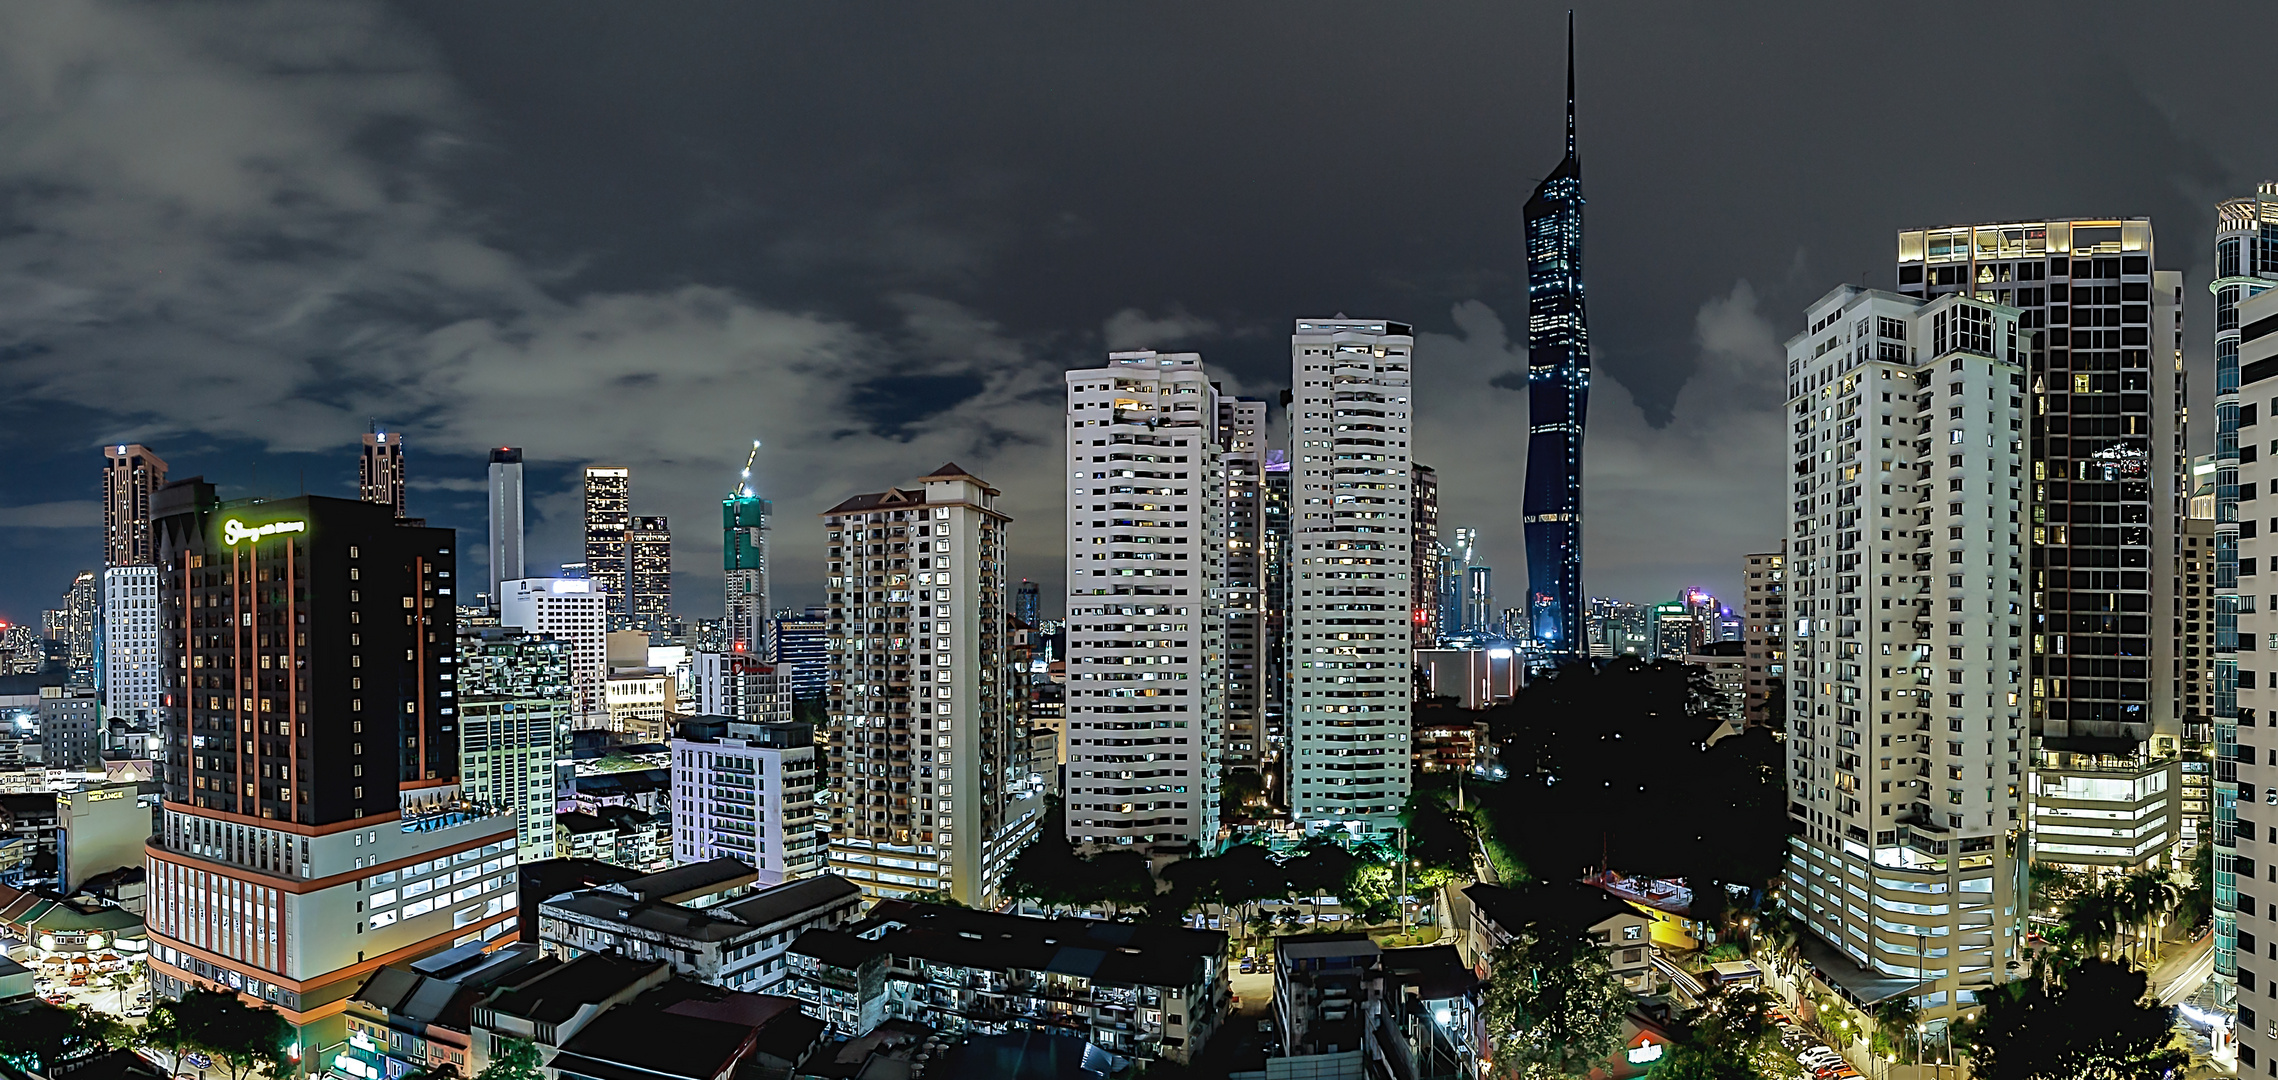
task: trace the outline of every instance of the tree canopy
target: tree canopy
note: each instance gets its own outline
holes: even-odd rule
[[[1981,1016],[1958,1029],[1957,1039],[1970,1060],[1972,1074],[1982,1080],[2155,1080],[2187,1064],[2188,1054],[2173,1045],[2173,1008],[2150,999],[2147,975],[2123,962],[2090,957],[2066,967],[2037,965],[2031,976],[1985,992]]]
[[[58,1008],[42,1002],[32,1002],[18,1010],[0,1014],[0,1059],[22,1071],[44,1074],[58,1072],[63,1064],[132,1043],[132,1031],[113,1020],[85,1008],[73,1009]]]
[[[223,990],[192,989],[176,1000],[163,1002],[153,1009],[144,1033],[147,1042],[177,1052],[196,1050],[209,1054],[225,1068],[231,1080],[244,1080],[258,1070],[277,1076],[288,1070],[295,1036],[291,1024],[272,1007],[247,1005],[237,994]]]
[[[1714,898],[1713,881],[1760,887],[1778,874],[1786,829],[1782,749],[1769,731],[1754,729],[1705,745],[1720,721],[1706,674],[1684,664],[1620,658],[1600,666],[1572,664],[1533,682],[1508,703],[1485,714],[1508,777],[1498,784],[1476,786],[1482,820],[1495,844],[1541,878],[1566,878],[1607,863],[1627,873],[1690,879],[1698,897]]]
[[[1492,954],[1483,1010],[1496,1065],[1506,1075],[1530,1080],[1584,1074],[1619,1047],[1622,1021],[1633,1000],[1612,973],[1604,947],[1584,935],[1531,926]]]

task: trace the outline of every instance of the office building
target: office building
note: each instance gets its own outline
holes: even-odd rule
[[[769,635],[772,609],[769,605],[768,537],[771,502],[758,496],[750,486],[747,465],[744,485],[722,501],[723,551],[726,651],[745,653],[761,659],[774,659]]]
[[[361,501],[390,507],[396,517],[405,518],[405,498],[406,492],[402,436],[374,429],[362,437],[359,467],[359,497]]]
[[[783,723],[793,719],[795,695],[794,677],[784,665],[771,664],[750,653],[735,652],[729,653],[697,653],[694,659],[695,707],[698,714],[731,717],[749,723]]]
[[[818,830],[817,798],[822,762],[811,724],[750,722],[730,716],[706,715],[684,721],[672,747],[673,858],[681,864],[731,857],[757,869],[759,882],[770,885],[820,874],[824,863],[823,835]]]
[[[72,686],[96,687],[96,659],[99,637],[99,619],[101,603],[100,578],[95,570],[83,570],[76,573],[63,595],[58,608],[42,613],[44,637],[61,644]]]
[[[1411,490],[1411,608],[1412,648],[1418,650],[1436,648],[1443,630],[1439,616],[1440,572],[1438,521],[1438,483],[1436,469],[1416,463],[1412,467]]]
[[[1567,81],[1567,141],[1565,158],[1542,182],[1524,209],[1528,277],[1529,437],[1523,507],[1529,582],[1528,609],[1533,613],[1532,642],[1555,662],[1583,657],[1587,649],[1582,566],[1582,468],[1590,363],[1583,267],[1583,196],[1575,135],[1572,31],[1570,15]]]
[[[161,693],[159,593],[158,571],[154,565],[144,564],[107,567],[103,580],[102,682],[106,715],[127,721],[131,726],[148,727],[156,723]]]
[[[1068,840],[1076,844],[1175,848],[1215,841],[1226,698],[1224,477],[1220,465],[1219,401],[1198,354],[1110,353],[1106,366],[1067,371],[1067,596]]]
[[[830,666],[826,644],[827,610],[816,606],[797,611],[786,609],[775,615],[773,656],[776,666],[786,670],[791,681],[794,702],[821,702],[826,698]]]
[[[794,941],[811,930],[836,930],[858,920],[864,896],[851,883],[832,874],[788,883],[770,882],[764,872],[756,874],[757,890],[751,868],[730,857],[679,867],[622,882],[568,892],[544,901],[539,912],[540,939],[547,952],[567,960],[602,952],[639,960],[670,961],[676,974],[708,985],[755,993],[786,994],[787,956]],[[675,899],[690,874],[737,875],[734,893],[714,901]]]
[[[1438,578],[1440,590],[1438,608],[1441,628],[1440,640],[1469,635],[1474,630],[1469,621],[1469,606],[1467,596],[1470,580],[1469,569],[1474,559],[1478,557],[1477,530],[1473,528],[1456,528],[1448,532],[1448,539],[1439,552]]]
[[[1648,627],[1652,658],[1678,660],[1699,650],[1709,639],[1708,627],[1700,612],[1700,605],[1692,600],[1691,593],[1654,605],[1648,611]]]
[[[1267,413],[1267,404],[1261,400],[1221,398],[1217,409],[1224,512],[1224,572],[1221,599],[1225,612],[1224,665],[1226,689],[1222,755],[1224,769],[1262,770],[1268,750],[1265,722],[1265,668],[1263,651],[1267,643],[1265,600],[1265,501],[1263,487]]]
[[[37,713],[43,762],[50,769],[100,769],[102,752],[100,698],[94,690],[68,686],[40,686]]]
[[[1464,624],[1468,632],[1476,636],[1503,637],[1505,633],[1502,616],[1494,601],[1491,567],[1474,563],[1467,567],[1464,594]]]
[[[585,537],[585,577],[597,583],[609,599],[609,630],[624,629],[629,623],[626,539],[631,527],[628,468],[609,466],[588,466],[584,471],[583,494]]]
[[[2031,561],[2034,628],[2028,679],[2039,680],[2030,718],[2041,750],[2100,749],[2113,737],[2139,744],[2177,732],[2173,661],[2176,536],[2188,491],[2184,445],[2179,273],[2156,270],[2153,231],[2148,218],[2031,221],[1904,231],[1898,234],[1898,291],[1926,299],[1955,294],[2018,309],[2021,329],[2040,343],[2028,381],[2049,407],[2028,419],[2028,455],[2038,466]]]
[[[1336,319],[1299,321],[1292,339],[1291,438],[1287,792],[1293,820],[1305,828],[1343,827],[1365,834],[1390,828],[1408,795],[1411,644],[1408,610],[1411,580],[1409,514],[1412,328],[1396,322]]]
[[[2218,205],[2215,277],[2210,286],[2216,301],[2214,406],[2217,426],[2214,461],[2214,627],[2210,713],[2213,741],[2212,804],[2215,970],[2223,979],[2237,978],[2236,920],[2244,912],[2238,901],[2238,830],[2252,828],[2239,822],[2241,756],[2240,729],[2246,718],[2237,692],[2243,679],[2239,664],[2243,614],[2256,590],[2241,583],[2240,547],[2256,517],[2244,504],[2259,493],[2240,477],[2244,445],[2265,449],[2261,441],[2241,434],[2247,415],[2242,390],[2243,303],[2267,291],[2278,277],[2278,184],[2265,182],[2254,197],[2229,200]],[[2266,1040],[2243,1044],[2267,1060],[2270,1055]]]
[[[1790,499],[1785,571],[1789,594],[1786,754],[1792,828],[1783,904],[1812,934],[1858,966],[1819,964],[1826,979],[1855,989],[1908,979],[1927,1022],[1951,1021],[2023,964],[2017,849],[2026,753],[2020,673],[2025,635],[2022,538],[2026,470],[2021,437],[2031,341],[2017,310],[1953,295],[1930,301],[1844,284],[1809,307],[1808,330],[1787,341]],[[1870,911],[1908,912],[1903,932]],[[1925,905],[1923,895],[1944,890],[1947,900]]]
[[[1034,833],[1042,807],[1011,797],[1007,770],[1023,751],[1002,678],[1006,632],[1004,560],[1008,518],[996,505],[1000,492],[950,463],[904,488],[855,495],[825,511],[830,679],[828,690],[829,868],[878,898],[940,891],[964,904],[990,905],[1009,857]]]
[[[1595,657],[1634,656],[1650,659],[1654,654],[1651,613],[1646,607],[1612,598],[1598,597],[1590,600],[1591,615],[1589,625],[1591,655]]]
[[[105,538],[105,567],[154,564],[155,559],[152,533],[151,498],[167,481],[167,463],[141,444],[118,444],[104,447],[105,462],[102,477]]]
[[[519,448],[501,447],[490,451],[488,469],[488,611],[498,613],[504,582],[525,578],[525,535],[522,452]]]
[[[153,499],[162,610],[184,612],[186,625],[163,639],[161,664],[174,702],[163,707],[162,821],[147,850],[149,973],[155,991],[171,998],[194,986],[222,986],[279,1009],[303,1046],[330,1046],[346,1037],[339,1014],[374,962],[512,934],[516,914],[514,818],[468,799],[460,788],[455,683],[455,550],[451,530],[407,524],[389,506],[323,497],[220,501],[212,486],[196,479],[171,483]]]
[[[661,516],[633,517],[626,537],[629,628],[650,632],[670,632],[673,621],[671,537],[667,519]]]
[[[2176,588],[2183,624],[2176,664],[2181,726],[2186,744],[2211,742],[2215,613],[2215,536],[2214,501],[2209,483],[2207,496],[2192,498],[2192,512],[2181,524],[2181,579]],[[2197,511],[2203,503],[2207,513],[2203,517]]]
[[[1024,578],[1018,585],[1014,600],[1013,617],[1019,624],[1034,628],[1041,627],[1041,588],[1039,584]]]
[[[1784,551],[1748,554],[1744,558],[1743,638],[1747,663],[1744,711],[1747,724],[1753,727],[1785,722],[1785,715],[1772,713],[1776,699],[1784,695],[1786,594]]]
[[[516,818],[516,842],[521,862],[556,858],[554,813],[573,785],[570,744],[574,707],[570,649],[566,642],[507,627],[461,628],[456,680],[460,723],[460,772],[462,789],[470,800],[508,812]]]
[[[568,646],[575,727],[605,727],[606,706],[608,597],[592,580],[564,578],[524,578],[500,583],[500,624],[536,636],[549,636]]]

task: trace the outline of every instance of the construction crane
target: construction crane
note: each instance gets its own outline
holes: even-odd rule
[[[741,481],[740,492],[742,496],[749,497],[755,494],[750,481],[752,468],[756,460],[757,451],[762,445],[761,440],[754,438],[745,464],[741,472]]]

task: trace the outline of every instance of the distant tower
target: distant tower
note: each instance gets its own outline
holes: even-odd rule
[[[106,538],[105,566],[151,565],[155,563],[150,510],[152,494],[166,483],[168,464],[142,444],[115,444],[104,448],[105,462],[102,481]]]
[[[769,632],[771,614],[767,563],[770,501],[757,495],[751,481],[751,471],[761,442],[755,440],[738,485],[722,503],[725,628],[729,649],[771,658]]]
[[[377,431],[376,424],[374,430],[363,436],[360,466],[360,501],[390,506],[398,520],[405,517],[405,484],[402,435]]]
[[[1524,208],[1528,285],[1530,435],[1523,506],[1533,638],[1552,658],[1580,658],[1587,650],[1582,579],[1582,459],[1590,367],[1582,259],[1583,197],[1575,135],[1572,13],[1569,18],[1566,154]]]
[[[591,465],[584,471],[585,577],[599,584],[609,597],[609,629],[624,629],[629,623],[625,539],[630,525],[629,468]]]
[[[645,631],[668,630],[672,621],[671,538],[667,518],[660,516],[634,517],[626,534],[627,598],[626,609],[632,628]]]
[[[491,451],[488,476],[489,522],[489,609],[495,613],[500,609],[500,583],[525,577],[523,477],[522,451],[518,448],[501,447]]]

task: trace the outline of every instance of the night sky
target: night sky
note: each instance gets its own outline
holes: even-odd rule
[[[137,440],[231,495],[354,494],[357,437],[374,420],[407,436],[412,512],[459,529],[468,572],[481,571],[484,448],[518,444],[529,457],[533,571],[579,557],[576,470],[588,461],[632,467],[634,513],[670,515],[676,534],[676,607],[691,618],[718,615],[718,499],[759,437],[758,486],[777,503],[775,595],[787,604],[820,598],[821,510],[849,494],[908,481],[952,459],[1003,489],[1015,521],[1011,573],[1059,585],[1060,376],[1116,347],[1195,349],[1233,392],[1272,397],[1287,381],[1290,322],[1342,313],[1417,325],[1417,456],[1441,471],[1444,525],[1480,528],[1506,605],[1520,598],[1525,394],[1496,384],[1523,363],[1521,204],[1562,152],[1563,7],[1505,3],[831,4],[512,2],[40,3],[0,5],[0,619],[37,619],[79,568],[99,565],[98,445]],[[2151,215],[2162,266],[2186,274],[2195,450],[2210,443],[2212,205],[2278,176],[2278,124],[2265,97],[2272,13],[2266,4],[1745,5],[1587,4],[1577,14],[1588,289],[1595,363],[1585,494],[1588,590],[1639,601],[1736,584],[1738,556],[1775,545],[1782,530],[1782,347],[1809,302],[1844,281],[1888,287],[1897,228],[2035,216]]]

